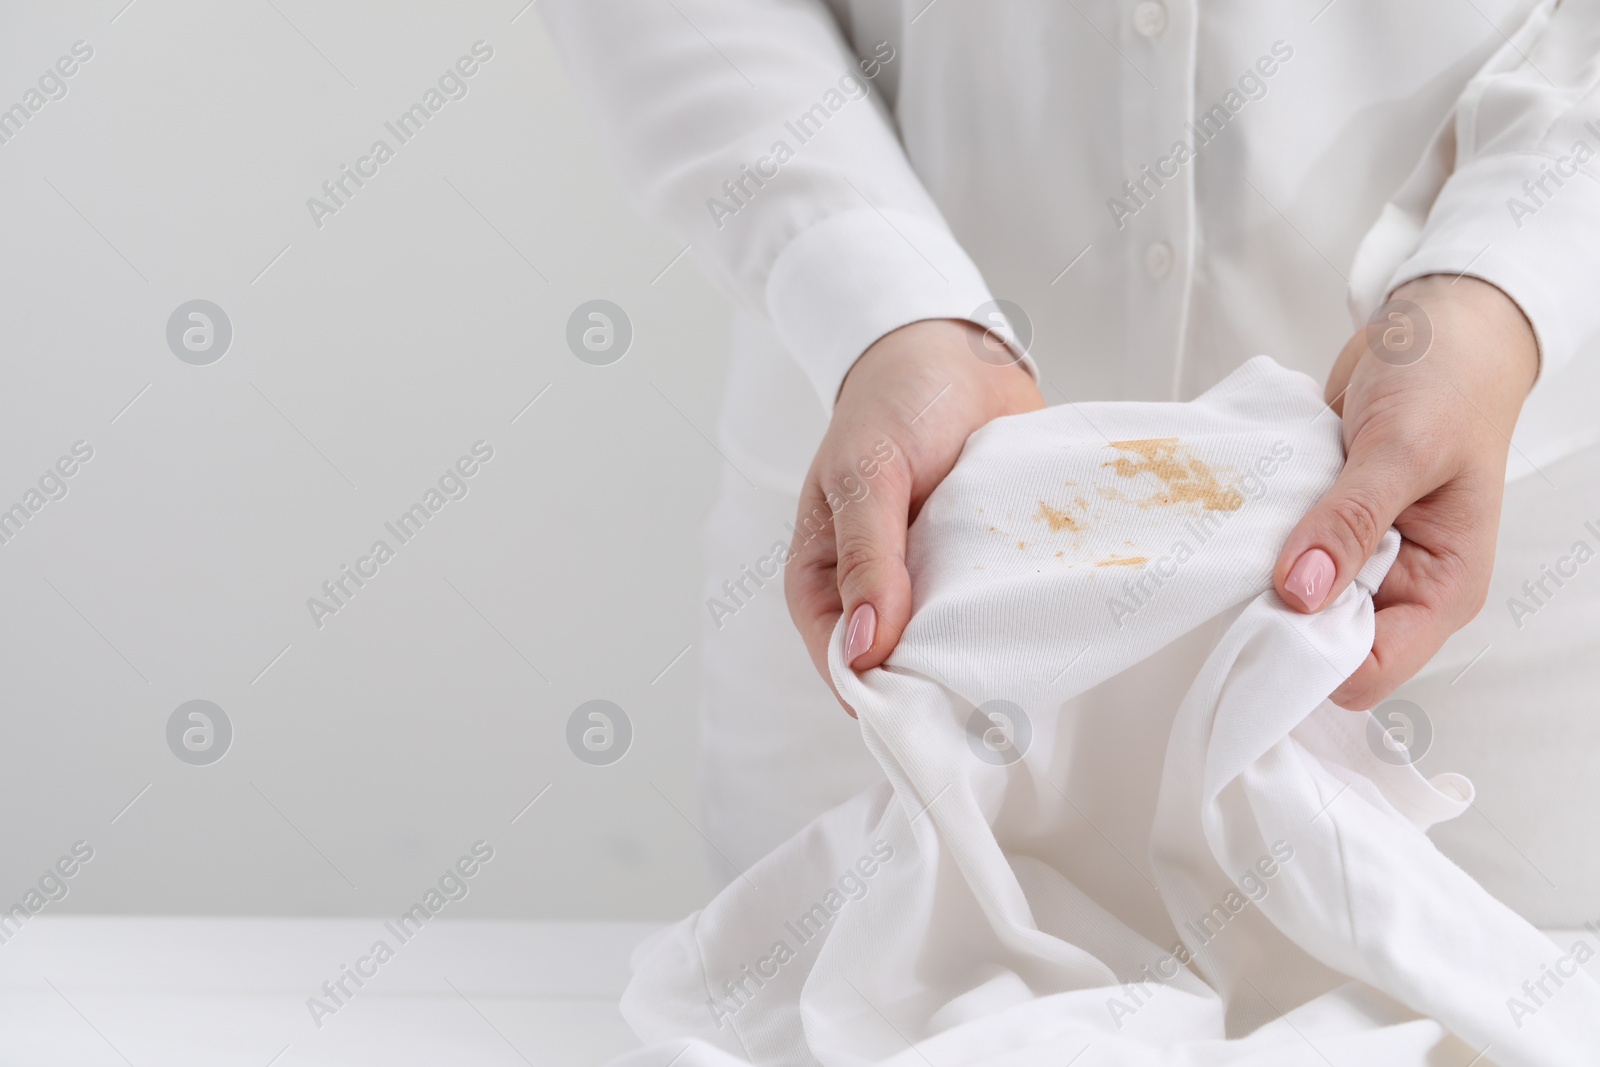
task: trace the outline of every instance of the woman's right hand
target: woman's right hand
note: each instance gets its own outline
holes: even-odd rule
[[[925,320],[903,326],[880,339],[864,352],[846,376],[827,432],[806,476],[784,577],[788,608],[822,677],[832,686],[827,663],[830,637],[841,615],[849,614],[846,660],[854,670],[879,666],[893,650],[911,615],[911,590],[905,559],[907,528],[929,494],[952,469],[969,435],[994,418],[1041,409],[1045,404],[1029,371],[978,325],[961,320]]]

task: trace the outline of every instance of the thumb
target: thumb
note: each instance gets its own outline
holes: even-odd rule
[[[909,518],[911,479],[904,462],[886,465],[868,487],[860,497],[844,498],[834,514],[838,591],[847,623],[845,661],[853,670],[865,670],[880,665],[894,649],[911,616],[911,583],[905,563],[906,536]]]
[[[1347,462],[1336,482],[1290,533],[1274,570],[1274,587],[1288,605],[1304,612],[1315,612],[1331,601],[1353,580],[1401,511],[1422,494],[1412,492],[1411,480],[1382,451],[1353,441]]]

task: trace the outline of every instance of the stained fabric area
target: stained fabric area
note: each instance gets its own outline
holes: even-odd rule
[[[908,555],[916,601],[912,621],[887,664],[857,676],[843,664],[843,627],[833,636],[832,674],[887,782],[830,811],[736,878],[707,907],[641,945],[622,1011],[648,1048],[618,1061],[630,1065],[965,1065],[1438,1064],[1558,1065],[1586,1062],[1600,1045],[1600,986],[1579,972],[1548,980],[1558,949],[1438,852],[1424,830],[1467,810],[1473,787],[1455,773],[1426,778],[1387,747],[1369,715],[1341,710],[1324,700],[1372,647],[1373,594],[1400,547],[1393,530],[1351,586],[1316,616],[1290,611],[1271,589],[1271,565],[1292,525],[1333,482],[1342,461],[1339,426],[1311,380],[1257,357],[1193,403],[1068,404],[997,421],[977,433],[911,528]]]

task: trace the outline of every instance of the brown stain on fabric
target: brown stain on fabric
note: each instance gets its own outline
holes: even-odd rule
[[[1223,486],[1209,466],[1189,451],[1177,437],[1110,442],[1112,448],[1132,454],[1104,464],[1120,477],[1131,479],[1148,473],[1162,481],[1167,489],[1138,502],[1141,507],[1166,506],[1196,501],[1207,511],[1236,511],[1242,506],[1243,496],[1237,489]]]
[[[1124,566],[1142,566],[1149,562],[1146,556],[1119,557],[1114,555],[1103,560],[1097,561],[1095,565],[1099,567]]]
[[[1052,507],[1043,501],[1039,501],[1039,512],[1033,517],[1037,520],[1046,522],[1052,532],[1070,531],[1075,532],[1082,532],[1084,527],[1081,519],[1075,518],[1066,510]]]

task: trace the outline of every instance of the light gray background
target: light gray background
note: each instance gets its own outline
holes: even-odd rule
[[[727,308],[673,241],[638,219],[526,1],[326,5],[303,0],[109,0],[9,6],[0,40],[0,108],[11,105],[80,38],[95,54],[0,152],[0,291],[6,387],[0,393],[0,508],[14,503],[80,438],[95,455],[0,554],[0,691],[1,907],[9,906],[78,838],[96,850],[53,912],[387,915],[410,904],[480,837],[497,851],[454,914],[487,918],[675,918],[705,898],[704,845],[693,826],[695,649],[702,606],[698,532],[723,462],[709,444],[723,378]],[[315,628],[305,600],[359,555],[479,438],[495,447],[495,459],[336,616]],[[481,38],[494,58],[319,231],[305,201],[388,132],[384,128]],[[568,714],[594,697],[617,701],[633,720],[633,749],[610,767],[585,766],[566,747]],[[619,303],[634,323],[632,350],[612,367],[580,363],[564,343],[570,311],[594,297]],[[234,723],[232,750],[210,767],[180,763],[165,744],[168,715],[195,697],[217,702]],[[234,324],[232,350],[210,367],[181,363],[164,342],[168,315],[195,297],[220,304]]]

